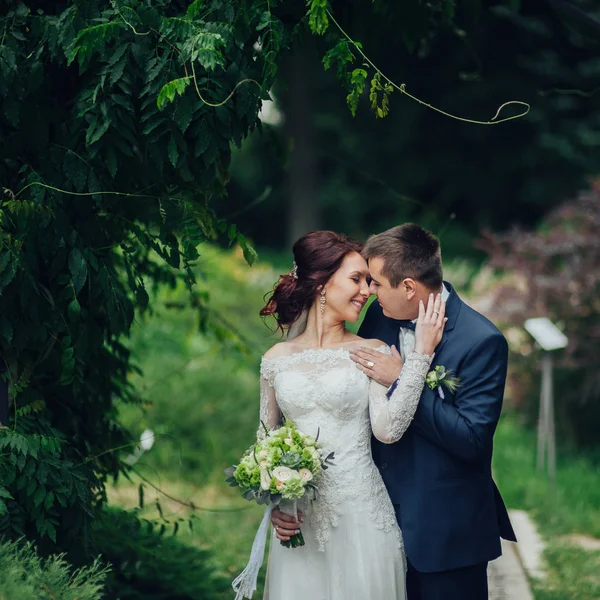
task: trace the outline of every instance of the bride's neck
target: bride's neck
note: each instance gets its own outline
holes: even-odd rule
[[[325,348],[335,346],[343,343],[347,335],[344,322],[327,315],[322,315],[319,306],[313,305],[309,311],[306,328],[302,336],[302,342],[307,345],[318,348]]]

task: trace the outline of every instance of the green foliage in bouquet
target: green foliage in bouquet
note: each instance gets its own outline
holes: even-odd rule
[[[277,505],[282,500],[296,500],[305,496],[310,500],[315,500],[318,496],[318,487],[315,482],[321,474],[334,460],[334,452],[325,456],[318,444],[318,438],[304,434],[298,430],[292,422],[286,420],[280,428],[269,431],[263,423],[264,434],[245,452],[238,465],[229,468],[226,472],[228,483],[233,486],[240,486],[245,500],[255,500],[260,504],[268,503]]]
[[[136,516],[125,511],[108,509],[102,511],[95,526],[97,530],[95,537],[96,549],[101,555],[103,560],[111,563],[111,572],[106,585],[107,597],[123,600],[214,600],[227,598],[230,587],[229,580],[223,575],[217,573],[207,550],[187,545],[165,532],[163,527],[155,527],[152,523],[138,520]]]
[[[246,451],[238,464],[226,469],[227,481],[232,487],[240,486],[244,500],[275,506],[292,506],[300,499],[314,501],[318,499],[318,481],[321,474],[332,464],[335,457],[333,452],[326,455],[318,444],[318,433],[316,437],[301,433],[291,421],[286,420],[280,428],[269,431],[265,424],[261,423],[263,431],[259,431],[257,442]],[[293,547],[304,545],[303,534],[299,533],[283,544]]]
[[[0,545],[0,586],[2,600],[100,600],[103,596],[105,580],[109,569],[98,560],[92,566],[74,570],[68,564],[62,556],[52,556],[44,560],[39,557],[31,543],[23,544],[19,542],[3,541]]]

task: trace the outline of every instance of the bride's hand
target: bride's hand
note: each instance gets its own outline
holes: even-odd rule
[[[294,517],[284,513],[277,508],[272,511],[271,517],[271,521],[274,527],[277,538],[281,541],[289,541],[290,537],[298,533],[299,533],[299,526],[303,521],[302,511],[298,510],[298,520],[294,519]]]
[[[447,320],[445,317],[445,304],[442,300],[441,294],[430,294],[426,309],[423,301],[419,301],[419,313],[415,331],[415,352],[421,354],[432,355],[441,340],[445,324]]]

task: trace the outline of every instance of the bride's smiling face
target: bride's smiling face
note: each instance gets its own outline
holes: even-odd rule
[[[353,252],[345,257],[340,267],[329,280],[325,286],[326,304],[325,315],[344,321],[354,322],[358,320],[361,311],[370,295],[368,282],[369,272],[367,263],[359,253]],[[319,295],[317,301],[321,300]]]

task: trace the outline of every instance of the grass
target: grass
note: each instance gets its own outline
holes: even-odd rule
[[[269,257],[270,262],[249,268],[236,252],[223,252],[209,246],[203,246],[201,262],[208,277],[199,283],[200,289],[210,294],[212,307],[248,341],[247,354],[199,332],[195,314],[187,308],[168,308],[185,304],[186,290],[162,290],[153,300],[153,314],[136,324],[129,344],[143,373],[132,380],[144,402],[139,406],[123,406],[120,410],[122,420],[137,436],[147,427],[156,433],[156,444],[134,467],[151,485],[134,474],[131,482],[122,479],[109,491],[110,503],[133,509],[139,506],[139,484],[145,485],[145,501],[140,513],[144,518],[163,520],[171,532],[179,522],[178,536],[188,544],[213,548],[216,569],[231,579],[244,568],[263,510],[244,501],[223,482],[223,470],[236,461],[255,436],[258,416],[258,368],[261,354],[278,340],[258,317],[265,293],[274,285],[279,273],[289,270],[292,260],[286,255]],[[598,553],[586,553],[568,545],[557,536],[578,532],[600,537],[600,479],[592,463],[581,456],[559,454],[557,494],[551,495],[544,477],[535,471],[535,438],[511,415],[503,419],[497,432],[494,470],[507,505],[528,510],[550,542],[547,555],[550,576],[543,586],[535,586],[537,600],[589,600],[600,597]],[[459,290],[473,279],[473,265],[462,262],[445,269]],[[173,499],[191,502],[201,509],[192,510]],[[167,493],[171,499],[153,489],[151,483]],[[162,516],[155,505],[160,501]],[[260,586],[255,597],[262,597]]]
[[[535,600],[592,600],[600,598],[600,552],[584,550],[568,542],[568,535],[576,533],[600,538],[600,474],[595,462],[584,456],[559,451],[557,466],[557,482],[554,490],[544,474],[536,470],[536,439],[534,433],[520,425],[516,415],[509,414],[502,419],[495,437],[494,472],[505,501],[509,507],[526,510],[536,523],[547,544],[544,558],[548,575],[547,580],[534,582]]]
[[[597,600],[600,596],[600,552],[591,552],[560,541],[551,541],[548,546],[545,555],[548,571],[548,579],[542,583],[534,581],[534,592],[536,600]]]

